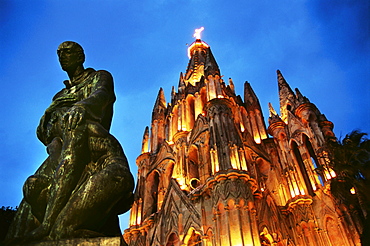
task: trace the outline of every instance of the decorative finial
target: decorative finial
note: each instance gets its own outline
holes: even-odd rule
[[[269,109],[269,117],[272,117],[277,115],[277,114],[271,103],[270,102],[268,103]]]
[[[200,40],[201,38],[201,33],[204,29],[204,27],[202,27],[198,29],[195,29],[195,32],[193,36],[194,38],[195,36],[196,40]]]

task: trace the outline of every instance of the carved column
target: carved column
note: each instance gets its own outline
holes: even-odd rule
[[[256,189],[256,181],[250,178],[248,174],[244,171],[235,170],[231,170],[228,172],[221,172],[216,175],[214,179],[208,182],[208,187],[211,188],[211,193],[215,222],[215,231],[219,236],[219,245],[225,246],[232,245],[260,245],[256,214],[254,207],[254,199],[252,194]]]

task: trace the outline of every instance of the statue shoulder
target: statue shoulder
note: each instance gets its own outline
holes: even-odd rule
[[[109,72],[105,70],[97,70],[99,71],[95,71],[94,76],[95,79],[93,80],[97,83],[95,85],[99,87],[102,86],[108,89],[109,87],[112,91],[114,86],[113,83],[113,78],[110,72]]]
[[[110,72],[109,72],[105,70],[99,70],[95,72],[97,73],[95,74],[97,74],[103,79],[109,80],[113,82],[113,77]]]

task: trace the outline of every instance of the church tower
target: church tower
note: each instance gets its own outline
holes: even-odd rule
[[[281,73],[277,71],[280,105],[280,116],[270,103],[269,127],[266,127],[259,101],[250,84],[245,81],[243,98],[235,93],[233,81],[230,77],[226,83],[223,79],[220,70],[208,44],[200,39],[200,28],[194,35],[196,39],[188,48],[189,62],[185,73],[180,73],[177,91],[173,86],[170,101],[166,101],[163,89],[160,88],[153,110],[151,126],[146,128],[144,132],[141,154],[136,161],[138,168],[138,179],[134,204],[131,210],[129,228],[125,230],[124,237],[129,246],[160,245],[219,246],[274,245],[359,245],[359,235],[353,221],[343,219],[330,193],[330,180],[337,174],[328,166],[329,161],[325,143],[326,136],[334,136],[332,123],[305,97],[296,89],[294,93]],[[317,172],[319,166],[321,171]]]

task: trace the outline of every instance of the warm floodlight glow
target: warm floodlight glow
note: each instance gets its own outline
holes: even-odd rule
[[[187,188],[187,186],[183,177],[179,176],[177,178],[178,184],[179,184],[181,189],[184,190],[188,189]]]
[[[350,190],[351,195],[352,194],[356,194],[356,191],[354,187],[353,186]]]
[[[336,176],[336,174],[334,170],[330,169],[330,174],[332,178],[335,178]]]
[[[194,37],[197,39],[201,39],[201,33],[204,29],[204,27],[202,27],[198,29],[195,29],[195,32],[193,36]]]
[[[254,135],[254,140],[257,144],[261,144],[261,139],[258,132],[257,131]]]
[[[196,41],[193,42],[188,48],[188,55],[189,59],[191,59],[192,51],[192,50],[197,48],[201,48],[206,49],[204,48],[209,48],[209,45],[205,43],[206,42],[200,40],[200,31],[197,35],[197,31],[194,35],[195,38],[196,36]],[[195,30],[199,30],[201,29],[197,29]]]
[[[246,131],[245,130],[245,129],[244,125],[240,122],[241,133],[242,132]]]

